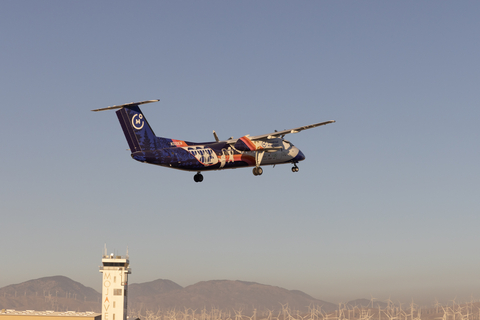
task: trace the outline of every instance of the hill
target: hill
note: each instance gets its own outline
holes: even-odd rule
[[[51,276],[28,281],[19,284],[15,284],[0,288],[0,309],[13,309],[24,310],[28,309],[37,310],[46,310],[63,311],[67,310],[76,311],[89,311],[100,312],[100,304],[101,294],[91,288],[87,287],[64,276]]]
[[[279,311],[285,303],[291,308],[303,312],[308,312],[308,306],[315,305],[322,306],[323,311],[331,311],[338,307],[334,304],[316,299],[298,290],[288,290],[283,288],[251,282],[224,280],[203,281],[184,288],[168,280],[157,280],[152,282],[130,285],[129,305],[135,309],[146,309],[154,311],[161,309],[185,308],[198,309],[206,308],[208,309],[215,308],[226,311],[241,310],[245,313],[252,313],[254,309],[261,311],[267,310]]]
[[[147,310],[156,312],[160,309],[210,309],[214,308],[225,311],[241,310],[245,314],[251,314],[255,308],[259,313],[268,310],[278,313],[286,303],[292,309],[307,312],[309,306],[321,306],[324,311],[336,310],[337,305],[316,299],[298,290],[288,290],[283,288],[251,282],[224,280],[214,280],[200,282],[185,288],[169,280],[159,279],[149,282],[129,285],[129,296],[128,305],[130,311],[143,312]],[[32,309],[36,310],[73,311],[88,311],[101,312],[100,306],[101,294],[94,290],[63,276],[55,276],[32,280],[0,288],[0,308],[21,310]]]

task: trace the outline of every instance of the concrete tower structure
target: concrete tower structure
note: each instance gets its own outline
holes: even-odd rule
[[[100,272],[103,273],[102,292],[102,320],[127,320],[127,302],[128,274],[132,274],[129,265],[128,248],[125,256],[115,256],[113,253],[109,255],[107,254],[106,245],[102,261],[102,267],[100,267]]]

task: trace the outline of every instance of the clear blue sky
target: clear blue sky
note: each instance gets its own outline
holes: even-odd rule
[[[480,173],[479,130],[480,110],[480,1],[34,1],[5,1],[0,2],[2,146],[0,186],[1,233],[0,287],[46,276],[64,275],[100,291],[99,266],[104,244],[123,255],[128,245],[133,272],[129,282],[138,283],[164,278],[185,286],[204,280],[223,279],[252,281],[303,291],[323,301],[337,302],[364,297],[428,303],[439,300],[480,298]],[[291,173],[289,165],[265,168],[262,177],[254,177],[250,169],[209,172],[201,184],[194,183],[192,173],[145,165],[132,160],[114,112],[92,113],[91,109],[150,99],[162,100],[142,108],[157,135],[192,141],[213,141],[212,129],[222,138],[262,134],[333,119],[338,122],[287,137],[307,155],[297,174]]]

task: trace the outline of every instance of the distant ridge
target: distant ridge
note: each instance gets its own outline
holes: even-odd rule
[[[68,310],[75,311],[90,311],[101,312],[100,304],[101,294],[95,290],[64,276],[51,276],[27,281],[19,284],[15,284],[0,288],[0,309],[13,309],[24,310],[28,309],[37,310],[45,310],[64,311]]]
[[[287,304],[291,309],[306,313],[309,306],[321,306],[324,311],[334,311],[338,305],[316,299],[305,293],[297,290],[289,290],[274,286],[265,285],[253,282],[225,280],[202,281],[184,288],[170,280],[159,279],[149,282],[129,285],[129,294],[128,307],[130,311],[142,311],[149,310],[155,312],[161,309],[173,309],[182,310],[186,308],[202,310],[214,308],[225,311],[242,310],[243,314],[251,314],[255,308],[259,313],[268,310],[275,312],[282,310],[282,306]],[[101,312],[101,294],[93,289],[85,286],[64,276],[53,276],[28,281],[0,288],[0,309],[32,310],[77,311],[88,311]]]
[[[136,283],[128,285],[130,298],[131,297],[153,296],[170,292],[177,290],[182,290],[183,287],[170,280],[159,279],[152,281],[139,284]]]
[[[323,311],[332,311],[338,308],[336,304],[331,303],[316,299],[298,290],[288,290],[283,288],[261,284],[253,282],[225,280],[202,281],[184,288],[168,280],[157,280],[152,282],[130,285],[129,306],[138,310],[142,308],[151,310],[181,308],[201,309],[205,308],[209,309],[214,308],[229,311],[242,309],[244,313],[251,313],[255,309],[262,311],[267,310],[277,311],[281,310],[283,304],[287,304],[290,308],[304,312],[308,312],[308,307],[314,305],[321,306]]]

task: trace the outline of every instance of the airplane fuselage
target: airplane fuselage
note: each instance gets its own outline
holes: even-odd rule
[[[298,172],[297,163],[305,159],[304,154],[288,141],[283,139],[285,135],[335,122],[332,120],[287,130],[277,131],[267,134],[256,136],[246,135],[237,139],[230,138],[229,140],[220,141],[214,130],[215,142],[196,143],[156,136],[139,107],[139,105],[159,101],[157,100],[150,100],[142,102],[133,103],[92,110],[99,111],[117,109],[116,113],[130,149],[132,158],[141,162],[177,169],[198,172],[194,177],[195,182],[203,181],[201,171],[229,169],[243,167],[253,167],[253,175],[258,176],[264,172],[260,165],[272,165],[288,163],[293,163],[292,172]]]
[[[200,144],[189,142],[175,140],[171,142],[172,147],[146,151],[138,151],[131,154],[132,158],[138,161],[181,170],[194,171],[199,171],[216,170],[241,167],[256,166],[256,155],[260,151],[242,151],[238,150],[225,141],[201,143]],[[305,159],[305,157],[301,151],[290,143],[280,138],[276,138],[262,144],[268,148],[263,153],[263,157],[260,162],[261,165],[273,165],[287,163],[296,163]]]

